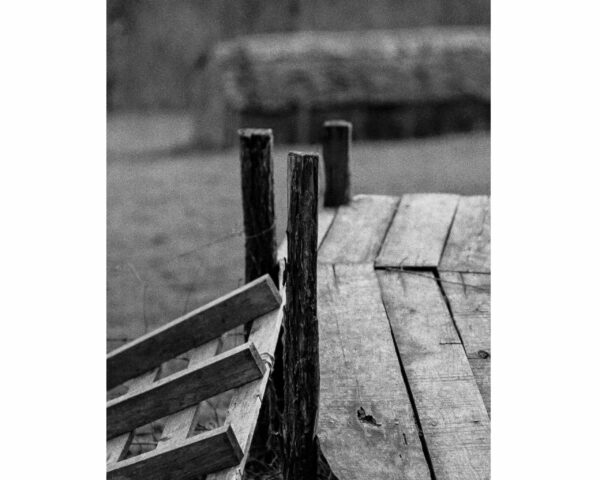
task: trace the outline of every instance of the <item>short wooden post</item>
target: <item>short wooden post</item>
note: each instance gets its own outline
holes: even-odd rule
[[[242,185],[243,209],[245,240],[245,282],[247,283],[265,274],[270,274],[274,282],[278,284],[277,252],[275,224],[272,148],[273,142],[273,135],[271,129],[243,129],[238,131],[240,142],[241,177]]]
[[[283,340],[284,408],[283,425],[283,441],[284,445],[283,474],[284,480],[314,480],[317,474],[318,450],[316,442],[316,427],[319,399],[319,340],[317,313],[317,255],[318,155],[291,152],[288,156],[288,224],[287,229],[288,251],[286,274],[286,301]]]
[[[323,129],[323,159],[325,166],[325,172],[326,182],[324,200],[324,207],[335,207],[346,204],[350,202],[350,182],[349,165],[350,149],[352,133],[352,123],[342,120],[332,120],[324,122]]]

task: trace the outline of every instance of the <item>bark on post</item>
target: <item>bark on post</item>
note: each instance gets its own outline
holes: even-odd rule
[[[272,153],[273,135],[271,129],[243,129],[238,131],[240,142],[240,152],[242,187],[245,242],[245,282],[247,283],[265,274],[270,274],[274,282],[278,285],[277,264],[277,247],[276,243]]]
[[[352,133],[352,123],[341,120],[333,120],[331,121],[326,121],[323,126],[323,160],[325,164],[325,172],[326,182],[324,200],[324,207],[335,207],[349,203],[350,199],[350,183],[349,164],[350,148]]]
[[[239,129],[241,174],[245,243],[245,282],[247,283],[265,274],[270,274],[275,284],[279,285],[275,223],[273,169],[272,149],[273,145],[272,129]],[[277,440],[281,422],[278,404],[283,403],[282,382],[270,377],[268,391],[264,398],[252,446],[261,455],[269,451],[272,445],[277,449]],[[247,324],[241,333],[248,338],[252,324]],[[274,371],[273,376],[278,377],[282,374]],[[278,343],[278,352],[281,356],[281,349]]]
[[[317,474],[318,450],[316,439],[316,428],[319,399],[319,385],[320,381],[319,364],[317,306],[316,300],[317,258],[318,155],[290,152],[288,158],[288,224],[287,229],[288,251],[286,274],[286,301],[283,338],[284,394],[283,440],[284,444],[283,475],[284,480],[314,480]]]

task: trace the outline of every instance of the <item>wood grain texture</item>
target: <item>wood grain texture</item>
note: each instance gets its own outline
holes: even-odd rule
[[[281,302],[281,298],[271,278],[265,275],[224,296],[125,345],[107,354],[107,382],[110,389],[181,354],[216,338],[234,328],[278,308]]]
[[[230,427],[225,426],[191,437],[169,449],[157,449],[107,466],[107,480],[132,480],[136,479],[153,480],[169,480],[201,475],[236,465],[243,455],[234,434]]]
[[[276,256],[277,246],[276,242],[272,151],[273,145],[273,132],[269,129],[239,129],[242,198],[245,240],[245,281],[249,282],[265,274],[270,274],[275,283],[277,279],[277,260]]]
[[[475,274],[442,272],[440,275],[441,285],[448,299],[454,321],[458,329],[474,375],[488,412],[491,416],[490,391],[491,338],[490,323],[490,274]]]
[[[239,386],[262,377],[264,370],[263,363],[254,345],[250,343],[246,343],[200,363],[194,368],[188,368],[155,382],[150,386],[138,392],[131,392],[107,403],[107,437],[110,438],[132,430],[139,426],[194,405],[217,394]]]
[[[205,401],[198,404],[175,413],[167,417],[165,420],[161,437],[158,442],[157,449],[169,448],[186,439],[193,431],[197,422],[198,416],[202,414],[208,409],[212,410],[212,407]],[[189,362],[188,368],[195,368],[203,362],[212,358],[216,355],[219,344],[219,340],[213,340],[208,343],[194,349],[188,353]]]
[[[288,156],[288,221],[287,226],[288,254],[286,266],[286,301],[283,334],[283,398],[284,408],[282,422],[283,444],[282,468],[284,480],[296,480],[317,478],[318,450],[316,439],[316,427],[319,404],[319,333],[317,317],[317,287],[318,203],[319,197],[318,186],[319,156],[291,152]]]
[[[336,209],[329,208],[325,208],[320,210],[318,214],[318,244],[321,245],[324,238],[326,236],[335,217]],[[277,250],[278,261],[288,256],[287,249],[287,238],[284,238]]]
[[[285,266],[284,259],[287,255],[287,242],[285,238],[278,249],[280,294],[282,298],[282,304],[275,318],[272,318],[273,312],[254,321],[250,335],[249,341],[253,342],[265,361],[266,370],[262,379],[245,385],[236,389],[231,402],[227,417],[239,441],[244,454],[243,458],[239,465],[208,476],[206,480],[241,480],[248,457],[256,425],[267,386],[268,380],[273,368],[273,362],[283,318],[283,306],[286,302],[285,289],[283,282],[283,277]],[[335,209],[324,209],[319,212],[318,219],[318,245],[320,246],[335,216]]]
[[[267,386],[283,317],[283,305],[278,311],[270,313],[254,321],[249,339],[255,343],[265,362],[265,372],[262,378],[238,388],[235,391],[228,410],[227,422],[235,433],[244,454],[239,465],[211,475],[206,480],[236,480],[241,479],[245,466]]]
[[[339,207],[334,221],[320,248],[318,261],[324,263],[358,263],[373,262],[378,253],[399,201],[397,197],[374,195],[356,195],[350,205]]]
[[[440,264],[439,269],[443,271],[454,271],[480,273],[490,273],[490,198],[486,196],[469,196],[460,198],[454,220]]]
[[[381,271],[377,272],[385,305],[398,349],[414,401],[435,474],[436,480],[477,480],[490,478],[490,431],[489,418],[463,348],[436,280],[432,274],[419,272]]]
[[[107,464],[115,463],[124,459],[127,454],[134,436],[133,431],[127,432],[107,440]],[[158,374],[158,369],[154,369],[127,382],[128,393],[140,391],[150,386],[155,380]]]
[[[402,196],[400,203],[376,261],[376,267],[437,267],[439,263],[457,205],[459,196],[446,194],[407,194]]]
[[[318,436],[322,450],[334,474],[341,479],[426,479],[430,477],[410,402],[403,380],[384,307],[382,303],[378,283],[372,264],[334,265],[318,264],[318,309],[320,342],[321,386]]]

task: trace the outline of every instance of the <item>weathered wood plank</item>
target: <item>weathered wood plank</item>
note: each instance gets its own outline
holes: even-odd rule
[[[476,274],[441,272],[440,277],[442,287],[448,299],[454,320],[459,332],[474,375],[488,412],[491,415],[490,394],[490,369],[491,357],[490,326],[490,274]]]
[[[232,429],[228,426],[224,426],[189,438],[177,444],[174,448],[166,449],[157,449],[107,466],[107,480],[120,480],[132,478],[142,478],[146,480],[169,480],[175,478],[187,478],[212,472],[237,464],[243,455]]]
[[[278,249],[279,269],[279,281],[282,304],[276,315],[272,312],[254,321],[250,335],[249,341],[254,343],[265,362],[266,371],[262,379],[247,384],[236,389],[230,404],[227,417],[244,453],[243,459],[237,466],[209,475],[206,480],[240,480],[248,458],[253,436],[270,375],[273,367],[275,353],[283,319],[283,306],[286,302],[285,292],[286,288],[283,284],[284,266],[283,258],[287,256],[287,240],[285,238]],[[335,209],[324,209],[319,212],[318,219],[318,245],[320,246],[335,216]]]
[[[461,343],[436,280],[430,273],[384,270],[377,273],[381,286],[382,294],[402,363],[412,394],[435,474],[437,480],[469,480],[490,479],[490,433],[489,418]]]
[[[283,307],[278,311],[272,312],[254,321],[250,337],[251,341],[257,341],[257,346],[265,362],[265,373],[261,379],[254,381],[236,389],[228,409],[227,422],[235,433],[243,453],[243,457],[239,465],[229,469],[209,475],[207,480],[236,480],[241,479],[249,453],[252,440],[255,430],[270,374],[278,336],[281,326],[283,315]]]
[[[336,476],[345,479],[425,479],[430,477],[410,402],[403,380],[375,273],[372,264],[332,265],[320,264],[318,271],[318,306],[320,342],[321,386],[318,436],[323,453]]]
[[[283,307],[285,303],[285,287],[282,280],[283,279],[284,263],[280,260],[279,273],[280,290],[283,300],[279,310],[265,315],[255,320],[248,340],[253,342],[265,362],[265,373],[261,379],[245,385],[236,389],[228,409],[227,422],[233,430],[244,454],[240,464],[234,467],[209,475],[206,480],[240,480],[246,464],[264,396],[273,366],[275,353],[284,315]]]
[[[166,418],[161,437],[156,447],[161,449],[170,448],[188,437],[194,430],[198,416],[207,408],[212,409],[205,400],[201,403],[175,413]],[[188,368],[194,368],[215,356],[219,345],[219,340],[217,339],[194,349],[188,353],[189,361]]]
[[[325,208],[320,210],[318,214],[318,244],[321,245],[322,241],[327,234],[334,219],[336,213],[336,209],[329,208]],[[280,260],[287,257],[287,237],[283,239],[283,240],[279,247],[277,252],[278,260]]]
[[[452,271],[490,273],[490,200],[488,196],[469,196],[460,198],[455,216],[446,247],[442,256],[439,269],[445,271]]]
[[[107,464],[115,463],[125,458],[126,456],[134,436],[133,431],[129,431],[118,436],[108,439],[107,444]],[[158,369],[154,369],[127,382],[128,389],[128,393],[137,392],[146,388],[154,382],[158,373]]]
[[[129,393],[107,403],[107,437],[109,438],[132,430],[139,426],[194,405],[217,394],[242,385],[262,377],[264,370],[263,363],[254,345],[249,342],[200,363],[194,368],[188,368],[155,382],[150,386],[138,392]]]
[[[376,260],[376,267],[437,267],[439,263],[449,231],[459,198],[459,195],[441,194],[407,194],[402,196],[398,209],[387,234],[380,252]]]
[[[127,344],[109,353],[107,357],[107,382],[110,389],[181,354],[205,343],[236,327],[278,308],[281,302],[281,298],[271,278],[266,275],[222,297]]]
[[[373,262],[378,253],[399,201],[398,197],[374,195],[356,195],[350,205],[338,207],[335,219],[328,232],[319,251],[319,262],[326,263],[358,263]]]

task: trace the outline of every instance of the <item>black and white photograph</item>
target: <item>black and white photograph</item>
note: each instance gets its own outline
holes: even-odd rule
[[[112,479],[486,479],[490,478],[490,4],[488,0],[448,1],[198,1],[110,0],[107,15],[107,478]]]
[[[4,183],[6,280],[2,354],[6,368],[2,399],[8,448],[1,477],[127,480],[473,480],[594,478],[597,389],[597,244],[595,148],[600,78],[593,61],[594,14],[579,5],[465,0],[108,0],[11,5],[4,18],[6,141]]]

